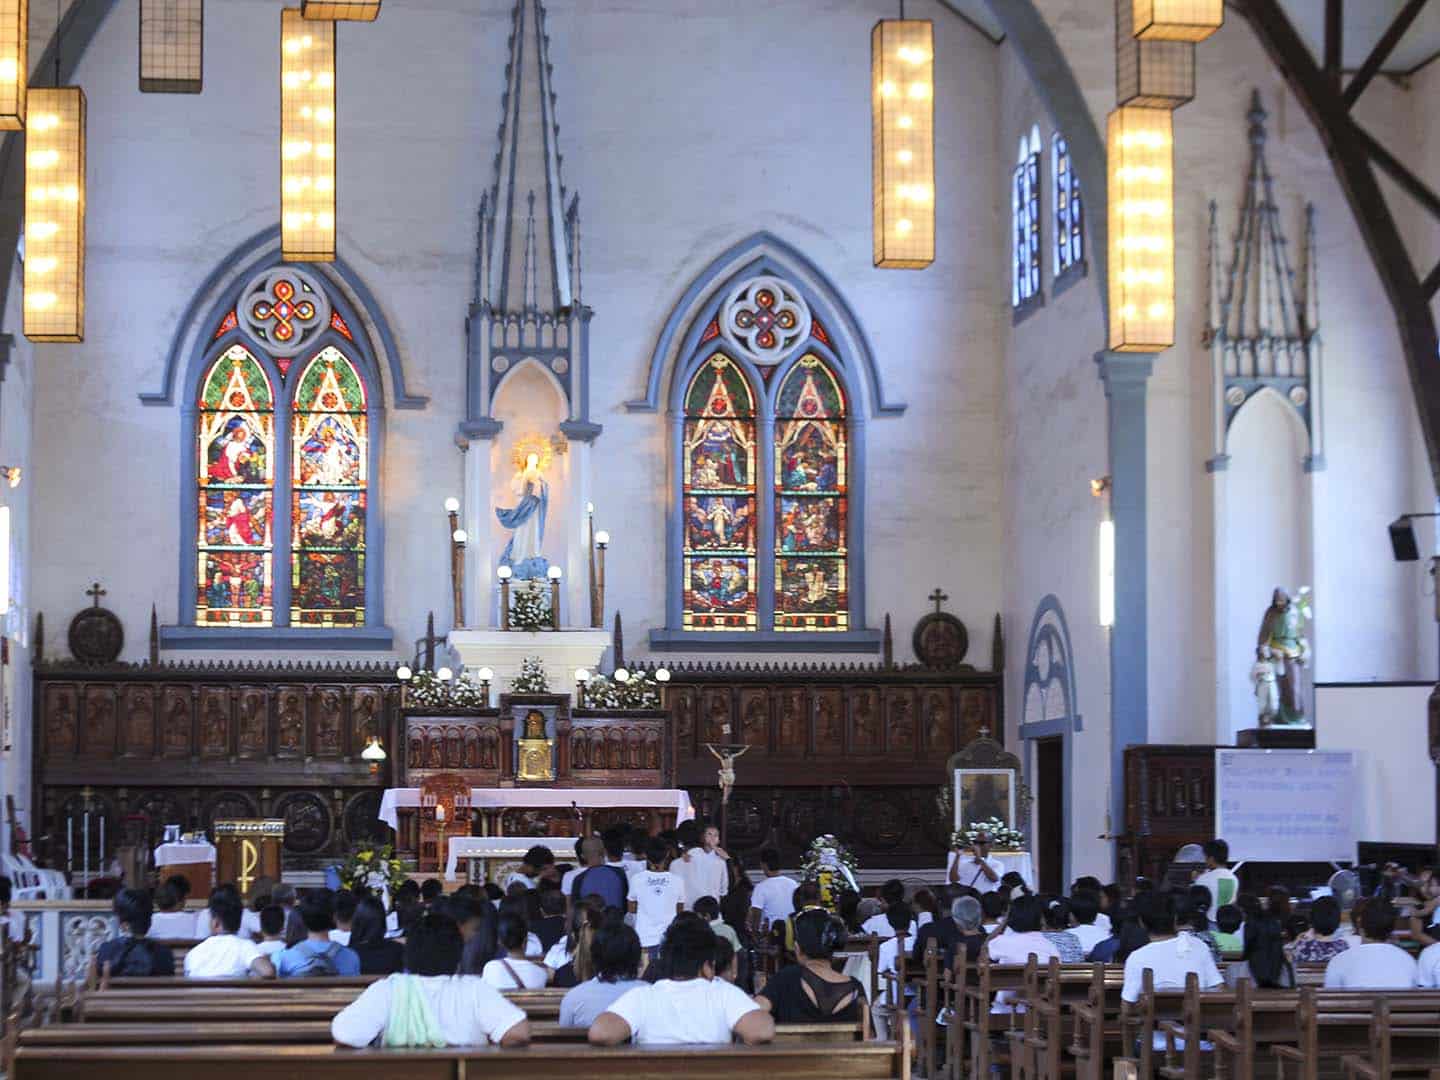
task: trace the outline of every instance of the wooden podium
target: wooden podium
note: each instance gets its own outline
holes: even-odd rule
[[[216,820],[213,825],[214,842],[217,848],[216,881],[222,883],[233,882],[239,890],[244,901],[249,902],[255,882],[262,877],[278,882],[281,877],[281,852],[285,829],[284,821],[279,819],[245,819],[241,820]]]

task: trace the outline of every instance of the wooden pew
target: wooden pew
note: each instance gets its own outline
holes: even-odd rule
[[[76,1015],[81,1022],[102,1024],[152,1022],[160,1015],[173,1023],[191,1023],[208,1021],[226,1010],[255,1019],[273,1020],[326,1019],[355,999],[363,990],[364,986],[316,986],[294,985],[288,986],[254,990],[249,987],[221,988],[192,984],[155,993],[146,991],[114,990],[87,995],[77,1004]],[[564,989],[547,989],[504,992],[504,996],[534,1019],[557,1020]]]
[[[1090,982],[1084,1002],[1075,1002],[1070,1007],[1073,1029],[1072,1038],[1066,1049],[1068,1056],[1074,1059],[1075,1080],[1101,1080],[1105,1073],[1105,1062],[1123,1053],[1121,1017],[1122,1003],[1120,996],[1123,986],[1123,966],[1105,966],[1102,978]]]
[[[898,1043],[821,1043],[808,1045],[641,1047],[598,1048],[546,1043],[519,1049],[465,1047],[440,1050],[352,1050],[316,1045],[279,1045],[211,1044],[200,1046],[23,1046],[16,1052],[12,1080],[73,1080],[79,1074],[90,1080],[133,1080],[139,1074],[150,1080],[192,1080],[199,1074],[249,1080],[363,1080],[464,1080],[468,1076],[483,1076],[488,1080],[571,1080],[575,1077],[619,1077],[629,1080],[667,1080],[679,1074],[691,1080],[732,1080],[737,1075],[762,1076],[779,1080],[879,1080],[885,1078],[909,1080],[911,1063],[908,1039]]]
[[[1371,1051],[1372,1058],[1379,1042],[1384,1042],[1384,1058],[1403,1060],[1419,1067],[1440,1059],[1440,993],[1426,990],[1394,991],[1318,991],[1308,987],[1299,991],[1296,1013],[1297,1030],[1293,1045],[1275,1045],[1270,1048],[1280,1080],[1292,1076],[1304,1080],[1316,1080],[1324,1066],[1358,1052]],[[1356,1058],[1360,1076],[1368,1074],[1361,1059]],[[1384,1027],[1376,1026],[1377,1015],[1384,1013]]]
[[[1440,1011],[1410,1013],[1402,1026],[1393,1026],[1392,1000],[1386,996],[1376,1001],[1370,1024],[1369,1052],[1365,1055],[1346,1055],[1343,1060],[1347,1080],[1389,1080],[1398,1070],[1413,1075],[1427,1074],[1433,1077],[1438,1070],[1430,1072],[1428,1067],[1440,1057]]]

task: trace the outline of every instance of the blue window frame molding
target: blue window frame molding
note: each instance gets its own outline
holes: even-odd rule
[[[650,646],[657,651],[718,652],[879,652],[882,633],[866,627],[864,558],[866,413],[899,416],[905,405],[886,402],[868,343],[858,321],[833,286],[805,257],[769,233],[759,233],[722,254],[689,287],[667,321],[651,363],[646,397],[627,404],[631,411],[656,411],[664,367],[670,366],[668,401],[670,451],[670,512],[667,523],[666,627],[651,630]],[[848,438],[848,629],[843,631],[778,631],[774,629],[774,421],[778,394],[789,372],[806,355],[818,356],[828,365],[846,398],[846,426]],[[756,630],[682,630],[684,579],[682,520],[683,446],[686,392],[697,369],[716,354],[726,356],[746,376],[756,400],[756,581],[758,618]],[[739,287],[757,277],[777,278],[807,305],[812,320],[766,377],[752,355],[717,330],[728,301]]]
[[[180,560],[176,624],[160,627],[162,648],[203,650],[264,649],[355,651],[389,651],[394,639],[384,617],[384,580],[383,460],[386,390],[381,355],[387,359],[398,407],[423,408],[427,399],[407,393],[394,337],[368,290],[349,267],[293,264],[323,289],[332,309],[351,331],[349,338],[330,326],[307,341],[304,349],[292,357],[289,381],[283,379],[269,347],[246,331],[244,320],[217,337],[214,333],[259,272],[281,266],[277,230],[271,229],[246,242],[201,287],[187,309],[169,356],[161,390],[140,397],[146,405],[172,405],[177,381],[181,394],[179,535]],[[275,450],[273,499],[273,627],[202,626],[196,624],[198,497],[194,476],[200,388],[214,361],[237,343],[247,349],[270,378],[275,408]],[[289,626],[291,594],[291,420],[297,386],[309,362],[327,347],[335,347],[351,361],[365,383],[368,425],[364,625],[356,627],[330,628]]]
[[[1073,735],[1083,730],[1082,718],[1078,710],[1074,663],[1068,624],[1061,601],[1052,593],[1041,600],[1033,617],[1027,642],[1019,734],[1024,743],[1024,768],[1034,792],[1033,739],[1062,737],[1063,788],[1060,794],[1064,811],[1061,821],[1069,825],[1073,794]],[[1068,837],[1062,840],[1064,856],[1063,876],[1066,883],[1072,879],[1072,846]]]

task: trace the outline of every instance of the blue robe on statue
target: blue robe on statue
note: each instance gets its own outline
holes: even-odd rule
[[[549,561],[541,554],[548,504],[548,486],[543,479],[522,478],[516,489],[521,498],[513,508],[496,508],[496,515],[501,525],[513,532],[501,556],[500,564],[510,566],[516,579],[545,579]]]

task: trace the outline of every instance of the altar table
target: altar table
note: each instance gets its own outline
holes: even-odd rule
[[[687,792],[677,789],[605,788],[471,788],[471,807],[475,809],[538,808],[569,808],[573,805],[581,809],[640,808],[675,811],[677,823],[695,817]],[[417,788],[388,788],[382,798],[377,819],[398,830],[399,821],[398,810],[419,807],[421,790]]]
[[[499,861],[519,863],[531,847],[541,845],[551,848],[561,861],[565,861],[564,853],[572,852],[577,837],[504,837],[452,836],[448,838],[448,859],[445,870],[446,880],[457,880],[459,866],[462,861],[467,864],[467,876],[470,884],[479,884],[489,879],[489,864]]]

